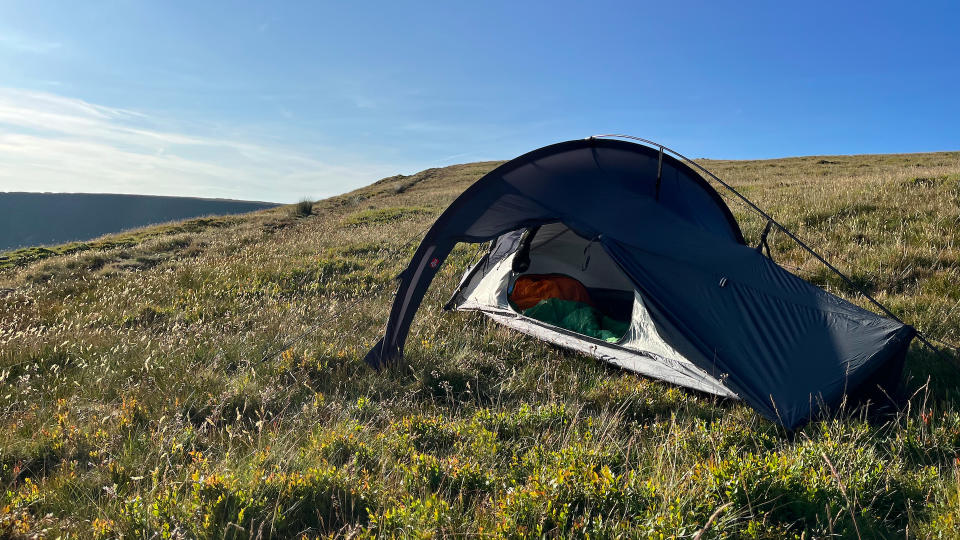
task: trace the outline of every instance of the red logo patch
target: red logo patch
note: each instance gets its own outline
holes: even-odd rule
[[[433,258],[430,262],[429,264],[431,268],[435,269],[438,265],[439,263],[439,259],[437,258]]]

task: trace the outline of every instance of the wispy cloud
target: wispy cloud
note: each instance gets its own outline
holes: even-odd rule
[[[189,132],[184,129],[159,128],[161,120],[138,111],[105,106],[50,93],[0,88],[0,191],[54,191],[139,193],[225,197],[286,202],[305,196],[320,197],[342,192],[395,172],[388,165],[364,163],[361,159],[333,164],[288,148]]]
[[[12,49],[16,51],[39,54],[47,53],[60,48],[63,45],[59,42],[47,41],[25,36],[8,31],[4,31],[0,36],[0,47]]]
[[[355,106],[360,109],[376,109],[378,106],[378,102],[374,99],[366,96],[354,95],[352,99]]]

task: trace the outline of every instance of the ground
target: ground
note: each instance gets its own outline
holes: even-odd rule
[[[960,344],[960,153],[806,157],[761,161],[701,161],[821,251],[863,287],[943,346],[948,358],[937,357],[914,344],[904,380],[911,399],[886,416],[844,407],[790,434],[742,404],[684,390],[622,371],[507,330],[474,313],[447,313],[440,308],[478,248],[462,244],[443,267],[415,321],[403,364],[380,373],[361,361],[382,330],[394,283],[425,229],[452,199],[497,163],[473,163],[385,179],[365,188],[304,207],[283,207],[250,214],[165,225],[60,248],[27,250],[0,255],[0,453],[0,534],[7,536],[146,537],[433,536],[542,536],[755,538],[876,537],[954,538],[960,526],[960,409],[955,345]],[[774,259],[795,273],[865,306],[865,301],[780,233],[771,237]],[[727,196],[751,244],[764,223]]]

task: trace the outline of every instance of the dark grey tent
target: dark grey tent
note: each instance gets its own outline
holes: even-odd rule
[[[702,391],[743,400],[765,416],[788,427],[795,427],[824,407],[835,407],[845,396],[898,384],[914,328],[858,307],[794,276],[745,242],[737,222],[717,192],[688,165],[657,148],[620,140],[593,138],[546,146],[503,164],[472,185],[445,210],[428,232],[402,275],[383,338],[368,354],[365,360],[376,368],[400,358],[413,316],[437,270],[457,242],[492,242],[491,250],[467,272],[447,307],[480,311],[502,323],[545,340],[592,355],[635,372]],[[630,321],[627,333],[613,343],[540,322],[513,309],[506,295],[518,275],[554,273],[572,276]]]

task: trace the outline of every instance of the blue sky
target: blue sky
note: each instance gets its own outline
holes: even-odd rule
[[[496,2],[193,2],[161,1],[69,2],[8,1],[0,4],[0,191],[116,192],[241,198],[285,202],[340,193],[389,175],[462,162],[509,158],[553,142],[608,132],[627,133],[657,140],[691,157],[762,158],[799,155],[912,152],[960,149],[960,41],[958,4],[842,3]]]

